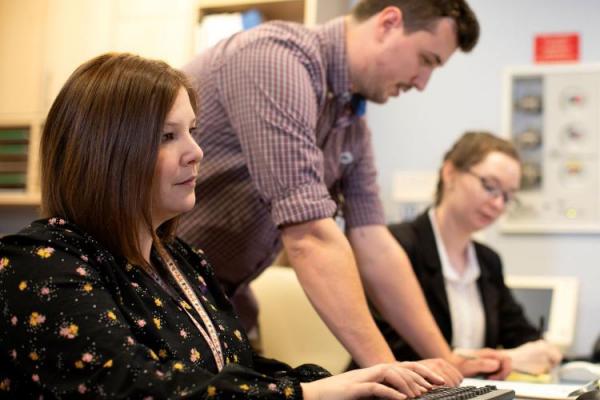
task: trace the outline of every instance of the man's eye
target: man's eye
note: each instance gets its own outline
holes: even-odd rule
[[[161,138],[161,142],[166,142],[174,139],[175,136],[174,133],[164,133]]]

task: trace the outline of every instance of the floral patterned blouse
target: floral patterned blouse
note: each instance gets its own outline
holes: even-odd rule
[[[184,309],[201,321],[171,278],[163,276],[180,298],[172,297],[143,270],[113,256],[94,239],[77,227],[59,218],[36,221],[17,234],[0,239],[0,397],[8,395],[12,398],[137,398],[144,399],[187,398],[228,399],[232,398],[293,399],[303,398],[299,383],[330,376],[328,372],[314,365],[304,365],[294,369],[282,363],[257,356],[252,351],[231,304],[221,290],[213,271],[202,252],[195,252],[179,239],[168,245],[167,249],[189,282],[216,328],[226,364],[219,373],[209,346]],[[159,259],[153,254],[153,263]]]

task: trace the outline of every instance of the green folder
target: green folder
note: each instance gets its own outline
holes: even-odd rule
[[[25,188],[26,184],[26,173],[0,173],[0,188]]]
[[[3,154],[27,154],[28,146],[27,144],[2,144],[0,141],[0,155]]]
[[[1,142],[5,140],[28,140],[29,138],[29,130],[27,129],[10,129],[6,128],[4,129],[0,128],[0,142]]]

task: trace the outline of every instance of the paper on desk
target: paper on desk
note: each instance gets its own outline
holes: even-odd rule
[[[515,391],[516,397],[521,398],[558,400],[569,399],[569,393],[580,388],[580,385],[564,384],[548,384],[532,383],[508,381],[487,380],[466,378],[462,382],[461,386],[475,386],[477,387],[489,385],[493,385],[500,389],[509,389]]]

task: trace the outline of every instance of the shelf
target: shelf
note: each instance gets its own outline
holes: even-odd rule
[[[300,0],[200,0],[199,8],[203,9],[208,8],[216,8],[235,7],[237,6],[246,8],[250,6],[262,5],[270,3],[286,3],[295,2],[304,3]]]
[[[239,1],[202,1],[199,10],[199,21],[203,16],[211,14],[243,12],[249,9],[257,9],[263,16],[264,20],[283,20],[296,22],[300,23],[304,23],[305,7],[305,1],[301,0],[261,0],[255,1],[243,0]]]
[[[39,144],[43,120],[39,115],[19,116],[1,115],[0,120],[0,206],[35,206],[40,204],[40,199],[38,163]]]
[[[39,206],[41,203],[41,196],[38,194],[21,193],[15,192],[14,193],[8,192],[0,192],[0,206]]]

